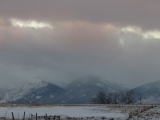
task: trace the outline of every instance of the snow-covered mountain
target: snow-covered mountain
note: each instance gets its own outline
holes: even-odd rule
[[[15,100],[20,98],[32,91],[34,89],[43,87],[47,85],[48,84],[43,81],[39,80],[40,81],[33,82],[29,82],[25,81],[21,83],[17,83],[17,85],[15,86],[11,86],[7,88],[3,88],[3,90],[1,87],[0,94],[0,100],[3,101],[1,100],[6,101],[15,101]]]
[[[140,86],[131,90],[135,95],[135,98],[136,96],[138,100],[138,97],[141,97],[143,101],[143,103],[159,103],[160,101],[160,80],[155,82],[154,82],[143,85]]]
[[[43,84],[44,82],[45,86],[37,87],[39,88],[34,88],[29,92],[22,97],[16,100],[16,102],[29,102],[44,103],[63,103],[63,99],[62,99],[65,95],[67,92],[68,91],[54,84],[42,81]]]
[[[111,93],[115,92],[126,91],[126,88],[123,87],[116,84],[114,84],[105,80],[100,77],[96,76],[84,76],[86,77],[82,77],[71,82],[71,83],[65,88],[69,90],[69,97],[70,95],[69,101],[73,103],[81,103],[81,102],[85,103],[89,103],[91,102],[91,98],[95,96],[99,91],[103,91],[107,93]]]
[[[0,101],[4,99],[5,94],[7,91],[8,90],[4,89],[0,88]]]
[[[99,77],[95,76],[85,76],[87,77],[82,77],[73,81],[64,88],[61,87],[51,83],[43,81],[31,82],[32,83],[25,82],[27,83],[19,84],[17,88],[13,87],[12,88],[5,90],[1,90],[3,91],[0,97],[1,98],[0,100],[2,100],[14,102],[29,102],[48,103],[87,103],[91,102],[92,97],[96,95],[99,91],[105,91],[106,93],[115,92],[125,91],[126,90],[125,88],[107,81]]]

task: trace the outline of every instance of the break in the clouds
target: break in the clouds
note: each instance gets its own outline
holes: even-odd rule
[[[1,87],[16,82],[21,82],[25,80],[32,81],[37,78],[61,85],[67,83],[76,78],[87,75],[95,75],[100,76],[109,81],[111,81],[130,87],[138,86],[142,84],[160,79],[159,69],[160,71],[160,61],[159,63],[160,55],[160,21],[159,9],[160,2],[156,0],[98,0],[44,0],[1,0],[0,3],[0,73]]]
[[[21,27],[19,28],[27,27],[34,28],[38,29],[45,28],[53,29],[53,26],[47,23],[42,22],[38,22],[33,20],[24,21],[16,19],[11,19],[10,21],[13,26],[16,27]]]

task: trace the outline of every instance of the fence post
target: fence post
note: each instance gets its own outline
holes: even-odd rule
[[[29,120],[31,120],[30,115],[29,113]]]
[[[12,113],[12,120],[15,120],[14,117],[13,111]]]
[[[47,120],[47,113],[46,115],[46,120]]]
[[[31,115],[31,120],[32,120],[32,113]]]
[[[6,120],[7,115],[7,111],[6,110],[5,118]]]
[[[37,112],[36,114],[36,120],[37,120]]]
[[[24,111],[23,120],[25,120],[25,113]]]

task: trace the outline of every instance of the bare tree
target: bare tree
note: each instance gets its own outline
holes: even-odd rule
[[[92,100],[94,103],[101,104],[106,104],[106,96],[105,92],[101,91],[99,91],[96,96],[97,97],[92,98]]]
[[[123,93],[121,96],[121,101],[126,104],[132,104],[136,102],[134,94],[130,91],[129,92]]]
[[[138,93],[137,97],[138,99],[138,104],[142,104],[143,102],[143,97],[141,93]]]
[[[106,104],[111,104],[113,99],[113,95],[114,94],[110,93],[106,96]]]
[[[119,94],[117,93],[111,93],[112,100],[112,104],[118,104],[119,100]]]

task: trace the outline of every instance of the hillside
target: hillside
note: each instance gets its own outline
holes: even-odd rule
[[[4,100],[6,101],[22,103],[23,102],[50,103],[61,103],[76,104],[80,104],[91,103],[92,97],[94,97],[99,91],[103,91],[107,93],[111,93],[116,92],[126,91],[127,89],[116,84],[109,82],[102,78],[97,76],[86,76],[74,80],[71,82],[64,88],[61,87],[52,83],[47,82],[43,81],[39,81],[34,83],[26,83],[19,85],[19,87],[6,90],[5,91],[7,92],[2,92],[3,94],[2,93],[0,97],[2,102]]]
[[[144,101],[143,103],[159,103],[160,99],[160,80],[158,81],[157,81],[143,85],[140,86],[131,90],[135,95],[135,96],[139,97],[137,96],[141,96]]]

